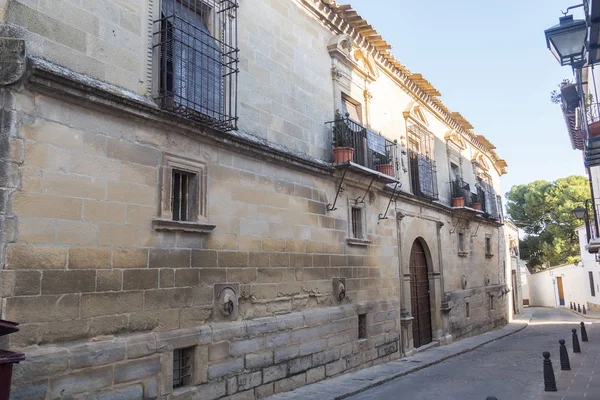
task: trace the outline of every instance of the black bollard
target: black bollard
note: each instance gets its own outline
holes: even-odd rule
[[[544,383],[545,387],[545,391],[553,391],[553,392],[557,391],[556,382],[554,373],[551,360],[550,359],[550,352],[544,352],[543,355],[544,359],[543,363]]]
[[[573,310],[573,302],[570,302],[570,309]]]
[[[560,346],[559,350],[560,358],[561,370],[571,370],[570,363],[566,346],[565,345],[565,340],[561,339],[559,340]]]
[[[573,353],[581,353],[581,351],[577,334],[577,330],[576,329],[572,329],[572,333],[573,349]]]
[[[580,323],[581,327],[581,334],[582,342],[588,342],[588,337],[586,329],[584,322],[582,322]]]
[[[587,314],[586,311],[585,304],[583,307],[583,314]]]
[[[485,399],[488,400],[499,400],[495,397],[489,396]]]
[[[580,312],[581,312],[581,308],[580,304],[577,304],[577,311]]]

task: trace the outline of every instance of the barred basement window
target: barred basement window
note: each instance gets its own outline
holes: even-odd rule
[[[490,310],[494,310],[494,296],[490,296]]]
[[[186,221],[195,220],[194,211],[197,207],[197,197],[194,193],[197,186],[197,175],[189,172],[173,169],[172,172],[172,196],[171,200],[172,216],[174,221]]]
[[[491,238],[490,236],[486,236],[485,239],[485,253],[486,257],[491,257],[493,256],[492,249]]]
[[[367,315],[365,314],[360,314],[362,315],[358,315],[358,337],[359,339],[363,339],[367,338]]]
[[[465,236],[463,232],[459,232],[458,235],[458,250],[459,256],[463,256],[467,253],[465,245]]]
[[[363,229],[362,208],[352,207],[351,213],[352,235],[353,238],[362,239],[363,237]]]
[[[191,384],[194,351],[194,347],[189,347],[187,348],[181,348],[173,351],[173,388],[179,388]]]
[[[237,33],[237,0],[161,0],[160,19],[154,21],[154,51],[157,62],[156,99],[164,109],[209,126],[224,130],[236,129],[237,115],[237,84],[238,62]]]
[[[465,304],[466,318],[469,318],[470,316],[470,306],[469,302],[466,302]]]

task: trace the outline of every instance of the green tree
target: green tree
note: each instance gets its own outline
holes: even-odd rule
[[[507,202],[507,214],[514,223],[526,233],[521,242],[521,256],[527,263],[528,267],[534,270],[542,270],[546,268],[576,261],[580,258],[579,240],[574,230],[584,222],[572,216],[572,211],[578,206],[582,206],[586,199],[590,199],[590,188],[588,178],[581,176],[571,176],[551,182],[541,180],[524,185],[516,185],[506,194]]]

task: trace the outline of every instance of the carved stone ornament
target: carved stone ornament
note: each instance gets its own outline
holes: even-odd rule
[[[466,275],[462,275],[461,280],[461,285],[463,290],[466,289],[467,285],[467,279]]]
[[[9,38],[3,37],[5,38],[0,38],[0,87],[12,84],[21,79],[26,69],[26,62],[25,41],[21,39]]]
[[[333,295],[336,301],[338,302],[342,302],[346,297],[346,279],[344,278],[334,278],[332,279],[333,289]]]
[[[239,291],[239,284],[215,284],[214,289],[214,293],[215,299],[214,303],[213,318],[216,321],[229,321],[237,319],[239,312],[239,304],[237,292]]]
[[[484,280],[484,286],[489,286],[490,284],[490,279],[488,273],[485,273]]]

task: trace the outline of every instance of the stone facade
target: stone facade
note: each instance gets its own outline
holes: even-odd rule
[[[152,28],[159,1],[63,2],[56,8],[43,1],[0,1],[0,40],[24,43],[28,56],[26,74],[16,62],[13,79],[3,80],[0,89],[1,110],[0,183],[1,258],[0,289],[2,318],[19,322],[21,331],[9,336],[8,348],[24,350],[28,360],[15,367],[14,399],[96,398],[171,399],[259,398],[415,352],[411,247],[419,242],[426,261],[432,340],[442,344],[503,325],[508,317],[507,244],[501,218],[486,218],[472,208],[453,208],[450,197],[451,162],[459,165],[461,178],[474,186],[478,173],[487,176],[495,189],[505,166],[486,139],[473,133],[461,114],[451,113],[440,101],[434,87],[403,67],[379,44],[364,39],[333,2],[299,1],[239,2],[240,57],[238,90],[239,116],[238,130],[218,131],[160,109],[153,100]],[[331,162],[331,130],[326,124],[342,106],[342,94],[361,101],[362,123],[398,143],[392,179],[367,168],[345,169]],[[438,200],[414,194],[410,172],[408,127],[416,124],[434,137]],[[194,222],[174,221],[170,206],[173,167],[194,172]],[[174,389],[174,358],[180,349],[189,357],[189,375]]]

